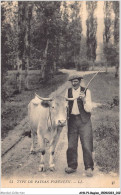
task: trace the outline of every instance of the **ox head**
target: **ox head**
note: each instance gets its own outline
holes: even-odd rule
[[[67,102],[66,102],[64,97],[60,96],[56,96],[53,102],[52,103],[52,114],[55,119],[55,122],[58,127],[62,127],[66,125],[67,117]]]
[[[50,113],[52,121],[53,124],[58,127],[64,127],[66,125],[67,115],[67,102],[66,102],[64,97],[60,96],[58,96],[51,98],[43,98],[39,96],[36,94],[35,94],[41,101],[42,99],[41,104],[42,106],[46,108],[49,107],[50,111]]]

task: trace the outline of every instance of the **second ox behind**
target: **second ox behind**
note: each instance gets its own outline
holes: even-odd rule
[[[49,169],[53,171],[55,169],[54,160],[54,156],[55,148],[59,139],[61,131],[66,124],[67,112],[66,106],[66,102],[64,98],[59,96],[53,99],[49,98],[42,98],[36,94],[34,99],[31,100],[28,106],[28,114],[31,128],[32,142],[31,148],[30,152],[33,153],[35,152],[35,137],[37,133],[38,142],[40,147],[41,154],[41,158],[40,162],[39,171],[45,171],[45,155],[48,149],[49,151]]]

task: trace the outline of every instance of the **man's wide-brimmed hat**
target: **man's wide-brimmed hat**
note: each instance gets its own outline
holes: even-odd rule
[[[71,81],[75,79],[79,79],[79,80],[83,79],[83,76],[80,74],[74,74],[70,76],[69,77],[68,81]]]

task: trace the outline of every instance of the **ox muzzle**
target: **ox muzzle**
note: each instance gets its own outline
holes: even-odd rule
[[[66,120],[58,120],[58,125],[59,127],[63,127],[66,126]]]

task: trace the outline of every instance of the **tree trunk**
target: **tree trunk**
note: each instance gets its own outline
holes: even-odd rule
[[[56,39],[55,43],[56,47],[54,51],[55,55],[53,66],[53,73],[56,73],[57,71],[57,66],[59,62],[59,38],[56,38]]]
[[[17,66],[16,81],[16,91],[19,93],[21,93],[21,90],[22,86],[21,88],[22,82],[22,56],[23,52],[21,46],[23,43],[21,33],[22,35],[22,29],[23,31],[22,24],[22,19],[23,11],[22,13],[23,6],[23,2],[18,2],[18,39],[19,37],[18,44],[18,51],[17,62]]]
[[[7,95],[6,91],[7,93],[6,88],[6,83],[7,67],[8,64],[7,59],[8,61],[7,54],[7,43],[6,45],[7,36],[6,29],[4,25],[6,17],[5,16],[5,10],[4,6],[1,5],[1,99],[4,103],[6,100],[6,95]],[[5,2],[1,2],[1,4],[3,3]]]
[[[31,39],[30,35],[31,29],[31,24],[32,12],[33,6],[30,4],[29,6],[28,1],[25,7],[25,17],[26,15],[25,20],[25,49],[24,53],[25,63],[25,90],[28,90],[29,88],[29,74],[30,58],[30,47]]]
[[[95,61],[93,59],[92,64],[92,71],[94,71],[95,65]]]
[[[45,73],[47,62],[47,54],[48,50],[49,40],[47,39],[45,50],[43,55],[43,59],[41,69],[41,78],[44,80],[46,76],[45,74],[47,73]]]
[[[17,67],[16,80],[16,91],[17,93],[21,93],[22,85],[22,62],[18,57],[17,63]]]
[[[108,72],[108,65],[106,61],[105,71],[106,75]]]
[[[115,77],[116,79],[119,75],[119,65],[116,65],[115,68],[116,72],[115,73]]]
[[[78,70],[78,60],[76,55],[75,48],[74,49],[74,61],[76,70]]]
[[[54,60],[53,69],[53,73],[56,73],[57,71],[57,66],[55,61]]]
[[[26,61],[25,74],[25,90],[28,90],[29,88],[29,78],[28,80],[29,76],[29,58],[27,57]]]
[[[74,56],[74,61],[76,70],[78,70],[78,62],[77,64],[76,56]]]
[[[25,90],[28,90],[29,86],[28,85],[28,77],[29,63],[29,55],[30,51],[29,40],[28,36],[29,38],[29,32],[30,34],[29,29],[29,19],[28,15],[29,9],[28,11],[28,6],[26,3],[25,8],[25,42],[24,40],[25,44],[25,49],[24,53],[25,63]]]

